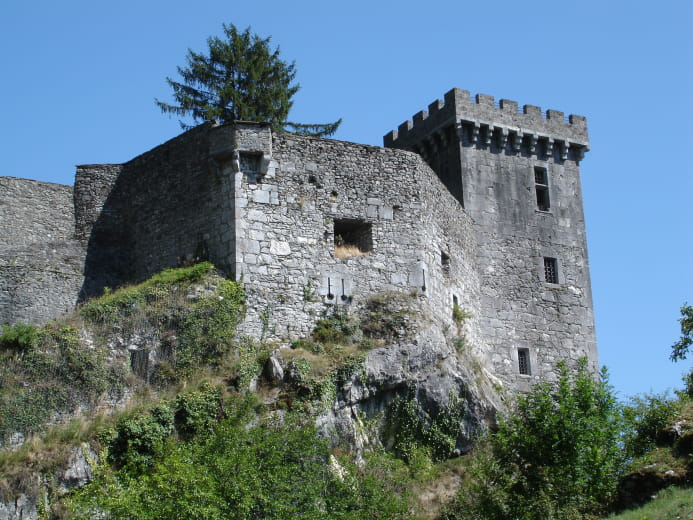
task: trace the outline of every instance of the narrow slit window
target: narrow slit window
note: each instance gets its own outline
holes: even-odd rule
[[[555,284],[559,283],[557,262],[556,258],[544,257],[544,273],[545,281],[549,283]]]
[[[349,219],[336,219],[334,222],[334,237],[335,257],[343,259],[360,256],[371,251],[373,247],[372,236],[372,227],[370,223],[361,220]]]
[[[538,167],[534,167],[535,181],[535,187],[536,193],[537,209],[541,211],[548,211],[550,207],[550,202],[548,180],[548,173],[546,168]]]
[[[530,367],[529,350],[525,348],[519,348],[518,351],[518,367],[520,375],[530,375]]]
[[[441,253],[441,264],[443,271],[447,274],[449,273],[450,269],[450,256],[444,252],[442,250]]]

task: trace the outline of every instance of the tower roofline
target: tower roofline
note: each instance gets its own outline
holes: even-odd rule
[[[443,101],[439,99],[430,104],[427,111],[423,110],[415,114],[412,118],[384,136],[384,146],[410,149],[414,144],[451,125],[471,124],[477,126],[486,126],[506,134],[511,133],[518,135],[533,135],[563,142],[577,148],[589,150],[589,140],[585,116],[571,114],[566,117],[562,111],[550,109],[542,111],[541,107],[525,104],[521,109],[516,101],[505,99],[496,102],[493,96],[477,93],[472,100],[469,91],[453,88],[445,94]]]

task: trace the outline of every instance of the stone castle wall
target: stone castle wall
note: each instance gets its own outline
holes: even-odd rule
[[[470,222],[460,211],[459,206],[419,156],[405,152],[355,144],[279,134],[273,137],[272,155],[267,174],[261,177],[241,171],[236,173],[237,241],[238,275],[251,290],[248,307],[248,326],[263,327],[262,315],[269,330],[249,331],[256,336],[270,334],[278,339],[299,337],[310,332],[317,316],[335,307],[361,306],[369,296],[390,291],[416,295],[431,314],[444,307],[443,315],[451,322],[452,292],[458,292],[460,304],[473,305],[474,293],[452,283],[452,279],[473,279],[473,270],[467,268],[472,244]],[[335,246],[343,229],[349,232],[350,226],[366,235],[370,250],[364,254],[342,259],[335,256]],[[441,250],[455,256],[455,261],[446,267],[441,266]],[[427,213],[431,210],[436,215],[446,215],[449,222],[442,225]]]
[[[383,138],[387,146],[415,150],[421,154],[456,195],[474,222],[475,241],[478,245],[478,263],[481,286],[481,312],[480,333],[489,353],[494,374],[525,387],[532,381],[552,379],[557,360],[574,361],[586,355],[596,368],[596,346],[580,181],[579,163],[589,146],[585,117],[572,115],[566,120],[562,112],[526,105],[520,114],[517,102],[502,99],[497,106],[492,96],[478,95],[472,102],[467,91],[454,89],[446,94],[445,101],[437,101]],[[544,258],[556,259],[559,283],[546,282]],[[537,169],[546,176],[546,201],[539,204],[537,197]],[[521,349],[529,354],[530,375],[518,374],[518,353]],[[452,163],[449,159],[453,154],[460,158]]]
[[[23,179],[0,177],[0,276],[0,323],[29,322],[46,322],[74,308],[82,286],[83,247],[74,238],[73,187]]]
[[[309,334],[319,316],[339,308],[356,310],[375,294],[394,291],[417,299],[420,312],[450,337],[464,338],[465,352],[514,388],[554,376],[556,362],[586,355],[597,365],[580,181],[579,163],[589,145],[585,119],[526,105],[520,113],[516,102],[478,95],[473,103],[468,92],[455,89],[385,137],[386,148],[272,132],[265,124],[201,125],[122,165],[85,165],[78,167],[74,193],[74,212],[70,204],[71,188],[14,179],[1,180],[3,221],[0,284],[0,320],[48,319],[80,299],[100,294],[104,288],[139,281],[165,268],[207,259],[247,287],[247,318],[241,332],[256,338],[285,342]],[[550,207],[538,207],[537,169],[545,173]],[[557,260],[558,280],[546,281],[545,257]],[[360,247],[362,253],[340,259],[335,250],[342,244]],[[462,324],[453,320],[452,310],[455,303],[470,315]],[[518,355],[528,355],[530,374],[520,374]],[[22,242],[11,246],[13,229],[22,230]],[[33,205],[40,208],[34,217],[25,209]]]

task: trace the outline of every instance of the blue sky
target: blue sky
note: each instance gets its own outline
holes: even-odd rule
[[[623,396],[681,386],[681,374],[691,366],[691,359],[675,364],[667,360],[671,344],[679,337],[679,307],[686,301],[693,303],[692,246],[691,240],[693,179],[690,157],[692,141],[693,3],[682,0],[473,2],[459,1],[284,1],[244,2],[200,0],[40,1],[5,1],[0,9],[0,94],[3,123],[0,127],[0,175],[72,184],[75,164],[124,162],[180,133],[178,121],[160,113],[152,99],[171,100],[165,76],[175,77],[188,49],[205,50],[207,36],[221,33],[222,22],[248,27],[280,46],[283,59],[296,61],[300,88],[290,118],[300,122],[326,122],[344,118],[336,139],[382,145],[382,136],[453,87],[587,116],[592,148],[581,165],[600,362],[610,369],[612,383]]]

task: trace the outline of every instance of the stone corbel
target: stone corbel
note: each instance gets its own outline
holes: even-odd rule
[[[478,122],[474,122],[471,131],[470,142],[473,144],[477,144],[479,139],[480,126]]]
[[[553,156],[554,140],[551,138],[547,138],[546,143],[546,149],[545,153],[547,158],[549,158]]]
[[[576,161],[579,162],[583,160],[584,159],[584,155],[587,150],[587,146],[577,146],[576,149]]]
[[[567,141],[563,141],[561,148],[561,152],[560,157],[562,161],[564,161],[568,159],[569,144]]]
[[[231,163],[233,173],[237,173],[241,171],[240,164],[240,155],[238,150],[237,150],[235,151],[234,151]]]
[[[529,139],[529,153],[531,154],[535,154],[536,152],[537,137],[533,134],[530,134]]]
[[[438,130],[440,131],[436,132],[436,138],[437,136],[440,141],[442,149],[443,147],[444,149],[447,145],[447,140],[448,142],[447,136],[447,132],[444,130]]]
[[[487,128],[487,130],[485,138],[485,145],[489,147],[493,138],[494,129],[493,125],[489,124]]]
[[[515,154],[519,153],[521,149],[521,145],[523,136],[521,132],[519,130],[516,134],[515,132],[512,142],[512,149]]]
[[[500,135],[499,146],[501,151],[505,150],[506,145],[508,137],[508,130],[504,128],[500,128]]]

